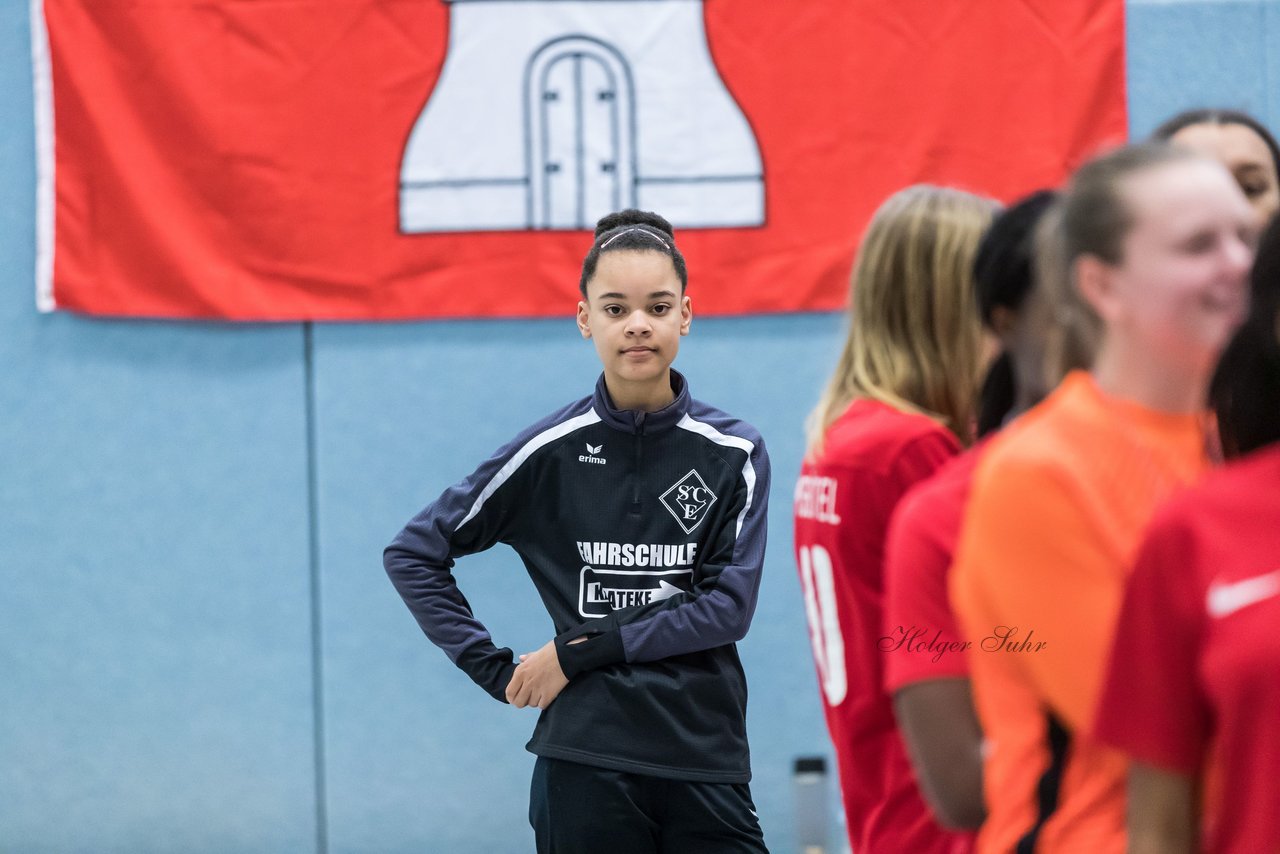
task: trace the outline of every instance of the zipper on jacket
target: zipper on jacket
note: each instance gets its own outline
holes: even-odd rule
[[[641,503],[640,488],[641,478],[642,448],[644,433],[644,423],[647,412],[637,411],[634,415],[635,432],[633,442],[635,451],[634,458],[635,462],[633,476],[633,500],[631,513],[637,515],[641,514]]]

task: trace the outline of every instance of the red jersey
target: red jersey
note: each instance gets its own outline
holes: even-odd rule
[[[857,399],[827,431],[821,454],[805,460],[796,489],[794,510],[796,554],[829,732],[835,747],[847,826],[853,850],[861,854],[967,851],[967,835],[947,831],[936,823],[919,790],[893,715],[890,698],[883,690],[883,575],[885,538],[891,513],[907,489],[930,475],[960,450],[956,437],[936,422],[922,415],[905,413],[879,402]]]
[[[967,678],[969,674],[964,638],[950,604],[948,579],[981,446],[977,446],[946,463],[936,474],[909,491],[892,514],[887,538],[885,572],[885,621],[881,647],[885,652],[885,689],[890,695],[912,683],[941,678]]]
[[[1148,531],[1124,599],[1111,659],[1109,676],[1096,721],[1097,736],[1144,763],[1194,776],[1202,772],[1209,743],[1222,788],[1205,843],[1206,851],[1236,854],[1280,850],[1280,606],[1280,448],[1272,446],[1209,476],[1205,481],[1165,505]]]

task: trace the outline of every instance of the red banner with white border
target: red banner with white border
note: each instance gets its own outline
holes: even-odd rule
[[[671,220],[690,267],[690,294],[700,315],[836,309],[845,303],[849,270],[861,230],[878,204],[897,188],[923,181],[958,186],[1005,200],[1060,181],[1082,158],[1125,137],[1124,0],[804,0],[75,0],[33,0],[39,178],[38,306],[101,315],[279,321],[566,315],[574,309],[580,265],[596,218],[623,206],[654,210]]]

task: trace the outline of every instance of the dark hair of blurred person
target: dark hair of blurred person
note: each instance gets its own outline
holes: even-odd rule
[[[1257,119],[1243,111],[1214,108],[1196,108],[1179,113],[1160,125],[1152,134],[1152,139],[1185,146],[1219,160],[1230,171],[1256,213],[1259,228],[1265,226],[1280,209],[1280,146],[1269,130]]]
[[[977,419],[977,435],[981,437],[999,428],[1007,418],[1024,410],[1039,400],[1034,390],[1019,386],[1011,350],[1020,344],[1019,337],[1028,334],[1019,323],[1027,297],[1033,286],[1033,248],[1036,225],[1058,195],[1053,190],[1040,190],[1015,202],[997,216],[980,243],[974,264],[974,278],[979,311],[984,325],[1000,342],[1000,351],[989,367],[980,389]]]
[[[1228,345],[1219,363],[1210,386],[1209,402],[1217,416],[1219,433],[1226,457],[1238,457],[1280,440],[1280,347],[1276,343],[1275,326],[1280,310],[1280,218],[1273,220],[1262,240],[1255,262],[1251,282],[1251,308],[1249,316]]]

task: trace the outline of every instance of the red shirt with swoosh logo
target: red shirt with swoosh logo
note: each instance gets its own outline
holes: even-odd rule
[[[1146,764],[1193,776],[1202,772],[1211,753],[1222,795],[1212,809],[1203,850],[1228,854],[1280,851],[1280,446],[1274,445],[1213,474],[1166,505],[1150,527],[1130,581],[1119,620],[1109,677],[1096,722],[1097,736]]]

